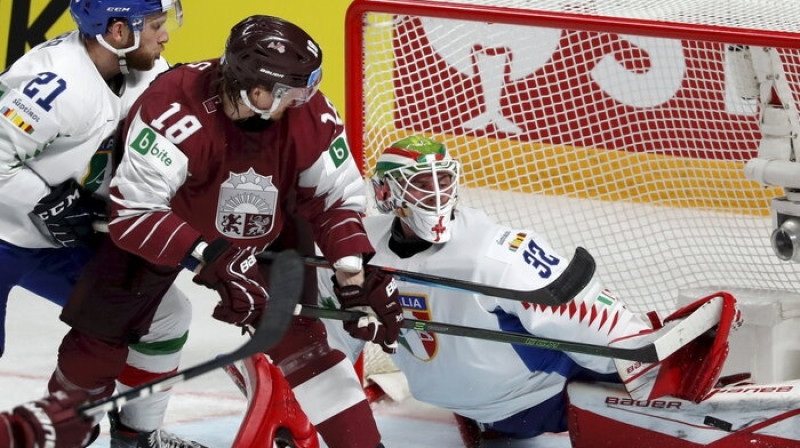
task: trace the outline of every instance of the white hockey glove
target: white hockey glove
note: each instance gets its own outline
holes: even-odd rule
[[[631,348],[652,343],[704,305],[720,305],[719,319],[711,322],[710,329],[688,342],[669,356],[657,363],[647,363],[625,360],[614,360],[627,392],[636,400],[651,400],[668,395],[698,403],[704,399],[708,393],[716,384],[729,351],[728,338],[731,330],[742,325],[741,314],[732,295],[720,292],[698,300],[680,309],[664,319],[663,326],[612,341],[609,345],[626,348]],[[680,334],[674,334],[670,337],[683,338]],[[685,328],[686,332],[691,332],[692,328]],[[720,301],[720,303],[709,303],[713,301]]]

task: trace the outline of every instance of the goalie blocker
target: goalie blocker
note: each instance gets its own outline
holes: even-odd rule
[[[568,387],[569,404],[567,417],[572,448],[635,448],[648,447],[671,448],[751,448],[755,447],[792,448],[800,446],[800,379],[787,382],[763,385],[739,384],[713,389],[704,401],[697,403],[670,397],[651,400],[631,399],[620,384],[572,382]]]

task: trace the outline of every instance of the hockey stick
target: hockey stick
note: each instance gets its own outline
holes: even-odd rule
[[[385,266],[369,265],[374,268],[391,274],[401,281],[474,293],[524,302],[534,303],[549,306],[558,306],[569,302],[590,282],[596,267],[594,259],[584,247],[577,247],[572,259],[566,268],[556,280],[543,288],[531,290],[518,290],[499,287],[462,280],[415,272],[401,270]],[[302,260],[309,266],[330,268],[329,263],[323,257],[315,256],[304,256]],[[271,259],[271,253],[265,252],[258,256],[264,259]]]
[[[173,385],[193,378],[270,348],[279,342],[297,310],[302,291],[304,268],[302,260],[294,250],[277,253],[270,268],[270,300],[261,320],[249,339],[241,347],[229,353],[111,397],[86,404],[78,408],[78,412],[88,416],[93,416],[116,409],[129,401],[144,397],[167,389]]]
[[[722,301],[709,301],[687,317],[679,321],[651,343],[635,348],[623,348],[538,337],[528,334],[517,333],[462,326],[440,322],[409,319],[404,320],[402,327],[416,331],[427,331],[442,334],[467,337],[561,351],[587,354],[611,358],[652,363],[663,360],[682,347],[715,326],[719,321],[722,305]],[[362,312],[319,307],[310,305],[298,305],[300,315],[346,321],[355,320],[366,314]]]

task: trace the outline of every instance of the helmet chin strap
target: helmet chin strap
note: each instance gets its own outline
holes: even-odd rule
[[[137,49],[140,44],[140,35],[139,31],[133,31],[134,35],[134,41],[133,45],[127,48],[119,49],[115,48],[106,41],[103,36],[99,34],[95,36],[98,42],[105,48],[118,56],[120,71],[123,75],[130,74],[127,65],[126,54]]]
[[[270,120],[273,115],[280,105],[282,99],[282,95],[278,95],[273,97],[273,101],[271,106],[269,110],[260,109],[254,106],[249,99],[246,89],[240,89],[240,96],[242,100],[244,105],[257,114],[259,114],[262,119],[266,120]]]

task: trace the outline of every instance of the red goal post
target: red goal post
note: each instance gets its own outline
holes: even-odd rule
[[[377,152],[411,132],[441,139],[464,165],[462,203],[478,207],[512,226],[533,229],[545,236],[563,255],[582,245],[595,256],[603,282],[637,311],[674,309],[679,290],[702,287],[795,291],[800,265],[778,261],[770,247],[770,200],[782,194],[780,187],[767,188],[743,176],[744,163],[757,155],[761,139],[758,98],[744,97],[731,72],[732,44],[748,51],[770,46],[778,51],[792,95],[786,105],[796,115],[800,76],[800,10],[790,1],[700,0],[470,1],[416,1],[354,0],[346,15],[346,124],[353,152],[364,160],[365,175],[370,175]]]

